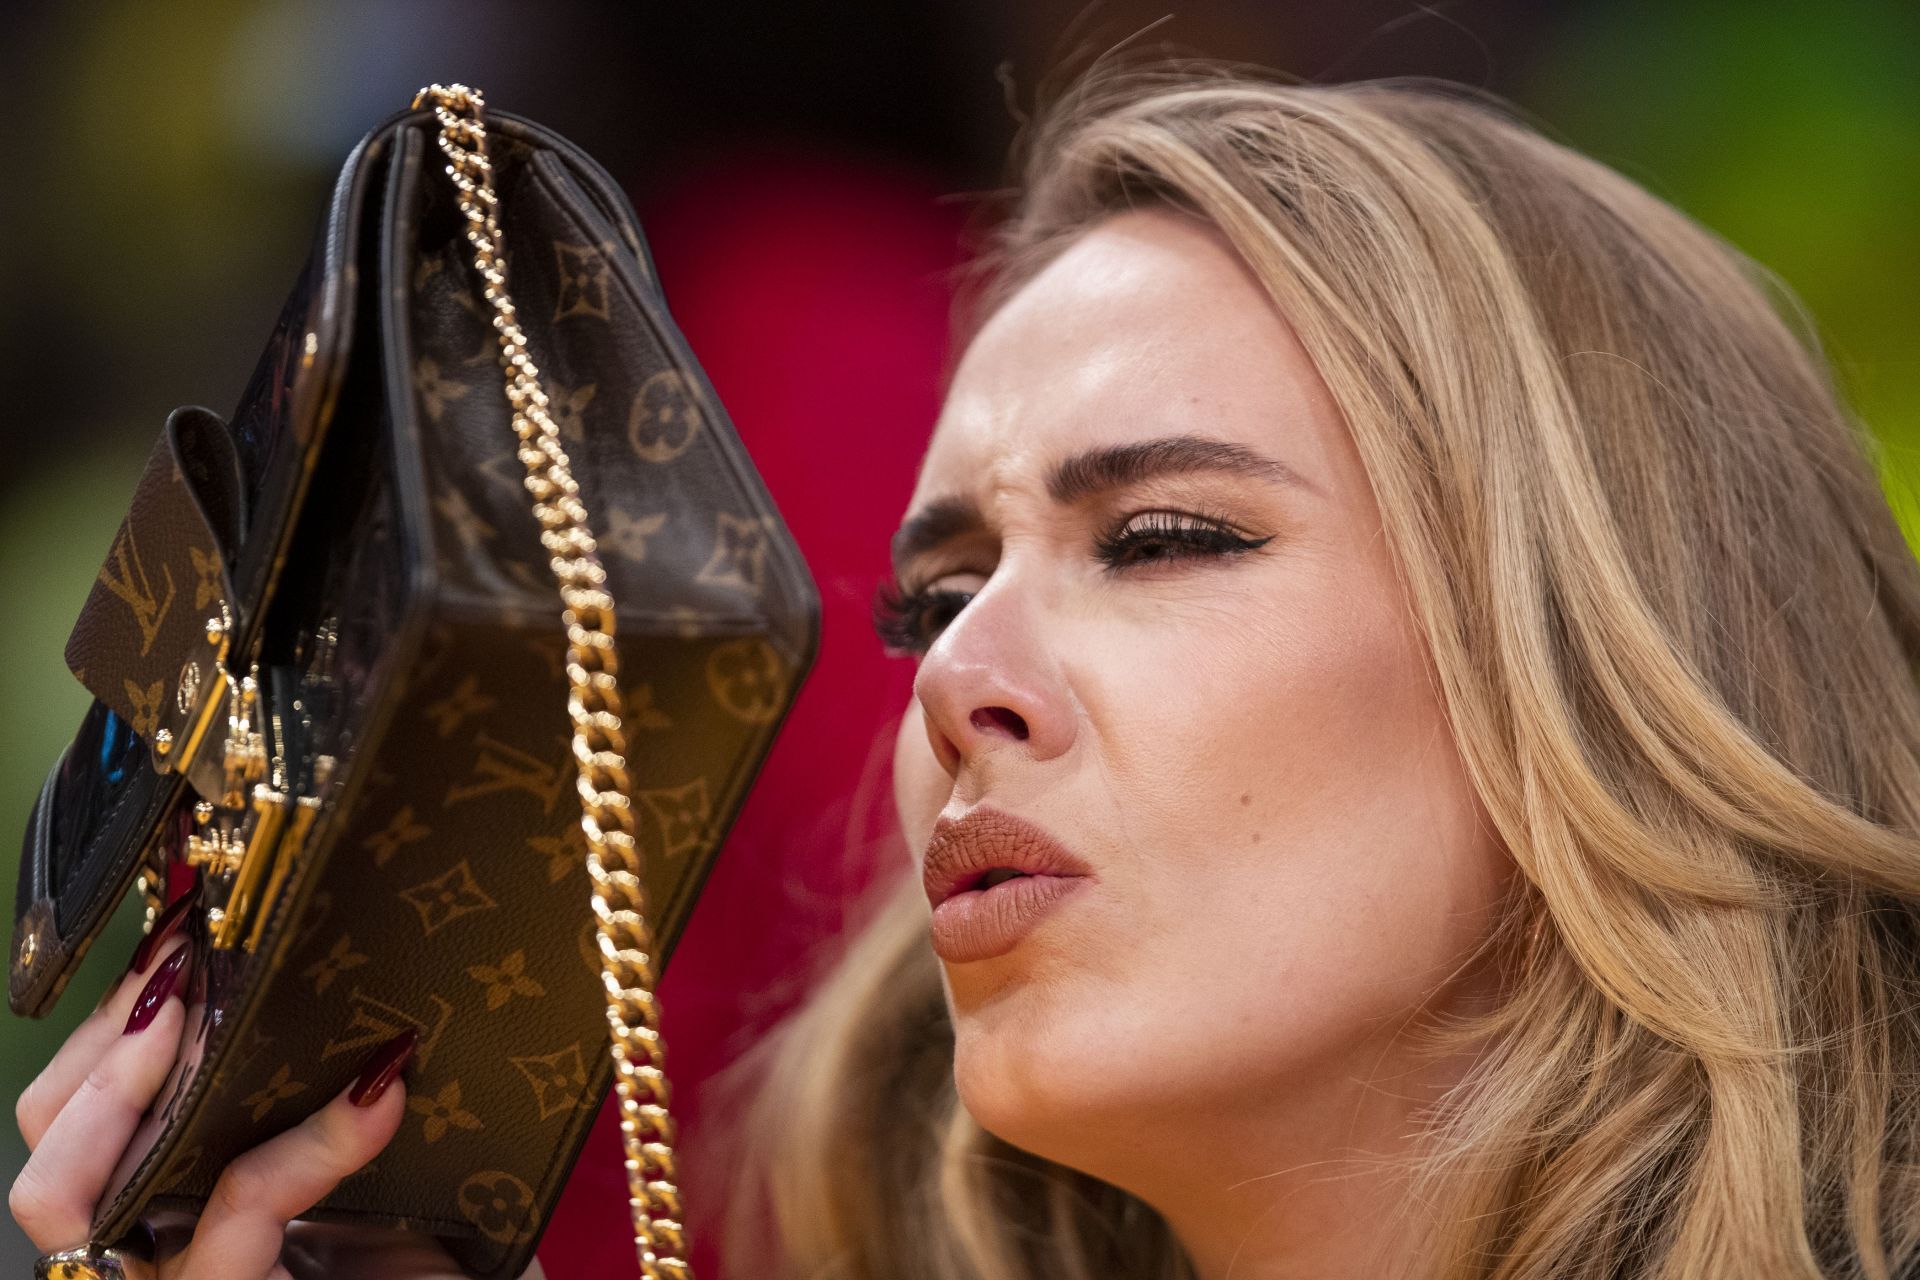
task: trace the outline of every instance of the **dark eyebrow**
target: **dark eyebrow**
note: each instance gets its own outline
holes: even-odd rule
[[[1069,504],[1107,490],[1134,484],[1154,476],[1201,471],[1216,471],[1312,487],[1289,466],[1234,442],[1181,434],[1122,445],[1090,448],[1065,459],[1055,467],[1047,482],[1048,494],[1056,503]]]
[[[905,521],[892,538],[891,555],[896,571],[919,555],[951,539],[983,530],[985,522],[977,506],[972,500],[960,497],[946,497],[931,502]]]
[[[1289,466],[1236,443],[1190,435],[1180,435],[1125,444],[1089,448],[1063,459],[1049,474],[1046,487],[1051,500],[1062,505],[1162,475],[1208,471],[1240,475],[1313,489],[1318,488]],[[982,531],[986,525],[978,506],[968,498],[953,496],[935,499],[905,521],[891,541],[892,560],[897,570],[918,555],[952,538]]]

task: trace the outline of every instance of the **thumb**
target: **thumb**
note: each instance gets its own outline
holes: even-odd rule
[[[330,1193],[342,1179],[370,1161],[397,1132],[405,1111],[405,1091],[397,1075],[414,1048],[416,1034],[410,1030],[379,1047],[368,1059],[357,1081],[299,1124],[237,1157],[223,1170],[208,1199],[178,1273],[185,1280],[264,1280],[279,1263],[288,1223]]]

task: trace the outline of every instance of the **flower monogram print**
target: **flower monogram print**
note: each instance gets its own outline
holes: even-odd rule
[[[494,965],[478,964],[468,967],[467,972],[470,977],[486,986],[486,1003],[489,1010],[497,1009],[515,996],[538,997],[545,995],[545,988],[525,973],[526,957],[524,950],[515,950]]]
[[[449,404],[466,396],[473,389],[467,385],[444,377],[437,361],[430,357],[423,357],[417,361],[412,375],[414,387],[429,418],[436,422],[440,420]]]
[[[790,677],[785,665],[770,644],[758,637],[750,637],[723,643],[713,650],[706,663],[706,678],[715,701],[729,713],[746,722],[756,724],[771,722],[778,717]]]
[[[593,246],[556,241],[553,245],[556,256],[559,284],[554,320],[559,321],[579,314],[606,320],[609,315],[607,288],[609,268],[603,257]]]
[[[570,444],[581,444],[586,442],[585,412],[598,391],[598,383],[588,383],[578,388],[570,388],[548,377],[546,387],[549,397],[549,412],[563,440]],[[517,463],[517,455],[508,455]]]
[[[497,902],[483,891],[473,877],[468,860],[462,859],[442,875],[402,891],[399,896],[417,909],[426,936],[430,936],[454,920],[473,912],[497,907]]]
[[[308,1088],[305,1084],[292,1079],[290,1065],[282,1064],[268,1081],[258,1090],[244,1099],[242,1104],[251,1108],[251,1119],[258,1124],[278,1102],[304,1092]]]
[[[479,692],[479,677],[469,673],[456,688],[445,697],[427,706],[424,713],[433,721],[439,737],[449,737],[468,719],[494,709],[498,704],[497,699]]]
[[[641,791],[638,797],[659,822],[663,841],[661,852],[670,858],[700,846],[712,814],[706,779],[700,778],[682,787]]]
[[[688,394],[685,379],[676,369],[656,372],[645,381],[631,403],[628,418],[628,438],[635,455],[650,463],[665,464],[677,458],[692,444],[704,422],[704,413]]]
[[[649,537],[660,530],[667,518],[664,512],[635,517],[617,507],[609,507],[608,512],[608,529],[600,540],[601,545],[637,563],[645,562]]]
[[[160,702],[163,692],[163,684],[157,680],[144,689],[128,679],[124,684],[131,712],[129,720],[134,732],[143,736],[151,736],[158,723]]]
[[[718,513],[714,548],[708,561],[695,576],[697,581],[718,583],[737,588],[750,595],[757,597],[765,581],[768,540],[765,528],[757,520],[745,519],[723,512]]]
[[[452,1126],[465,1130],[477,1130],[483,1127],[481,1119],[461,1106],[462,1092],[460,1082],[456,1079],[448,1082],[436,1095],[413,1094],[408,1097],[408,1110],[422,1115],[424,1138],[430,1143],[440,1140]]]
[[[548,883],[557,883],[579,872],[582,876],[587,847],[584,833],[578,822],[569,824],[560,835],[530,837],[526,842],[527,846],[545,857]]]
[[[578,1105],[587,1081],[586,1070],[578,1041],[557,1053],[541,1056],[512,1057],[508,1060],[521,1072],[532,1089],[541,1120],[572,1110]]]
[[[489,1239],[502,1244],[512,1243],[524,1237],[527,1219],[533,1203],[533,1193],[527,1183],[511,1173],[497,1170],[488,1170],[473,1174],[461,1186],[458,1193],[458,1204],[462,1216]]]
[[[353,951],[351,937],[343,934],[334,944],[326,955],[302,971],[302,976],[311,980],[315,995],[324,994],[340,974],[367,963],[369,956]]]
[[[363,846],[374,854],[376,867],[383,868],[403,846],[425,839],[430,833],[430,828],[416,820],[412,806],[406,805],[396,811],[386,826],[365,840]]]
[[[194,546],[189,546],[189,558],[196,576],[194,603],[195,609],[204,609],[210,604],[220,599],[222,594],[219,579],[222,563],[218,555]]]

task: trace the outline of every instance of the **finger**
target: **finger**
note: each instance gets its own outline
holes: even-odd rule
[[[165,994],[143,1029],[122,1036],[102,1053],[48,1126],[12,1186],[8,1206],[24,1231],[44,1251],[78,1247],[87,1241],[94,1211],[123,1153],[174,1064],[185,1023],[184,1007],[176,992]]]
[[[47,1128],[103,1055],[108,1053],[122,1033],[130,1011],[169,956],[188,943],[184,938],[164,938],[151,952],[144,971],[137,973],[130,967],[96,1007],[65,1040],[60,1049],[20,1095],[15,1106],[16,1122],[29,1150],[34,1150]],[[164,924],[164,919],[148,937],[157,936]]]
[[[346,1176],[370,1161],[397,1132],[405,1110],[405,1089],[396,1077],[388,1088],[362,1108],[350,1101],[351,1086],[295,1127],[242,1154],[226,1166],[211,1192],[178,1274],[179,1280],[261,1280],[270,1276],[280,1257],[289,1221],[325,1197]]]

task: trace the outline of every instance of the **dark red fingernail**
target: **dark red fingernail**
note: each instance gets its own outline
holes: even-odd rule
[[[353,1105],[362,1107],[371,1106],[387,1089],[412,1055],[417,1043],[418,1035],[416,1030],[408,1029],[385,1042],[369,1056],[349,1093],[349,1100]]]
[[[165,942],[177,932],[200,897],[200,882],[196,879],[191,889],[168,905],[155,920],[151,928],[137,946],[128,967],[129,971],[136,974],[144,973],[151,960]]]
[[[183,946],[172,953],[159,966],[148,980],[134,1005],[122,1034],[134,1034],[146,1028],[173,992],[192,950],[191,946]]]

